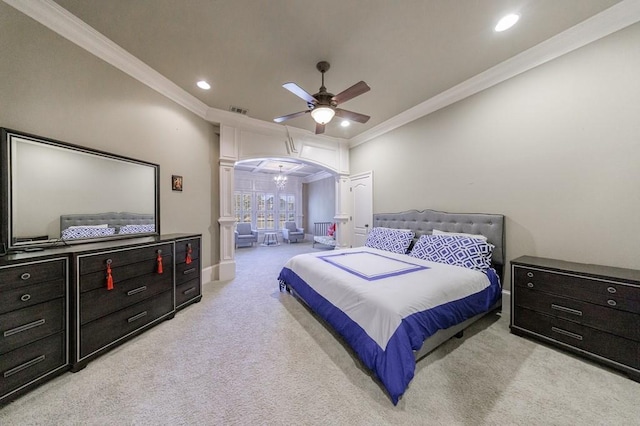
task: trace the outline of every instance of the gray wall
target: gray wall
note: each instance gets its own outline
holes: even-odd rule
[[[374,170],[374,212],[391,212],[427,208],[455,212],[488,212],[506,214],[506,251],[508,260],[526,254],[582,262],[633,268],[640,268],[640,83],[640,23],[630,27],[471,97],[350,150],[351,174]]]
[[[219,262],[218,212],[218,159],[219,145],[214,126],[32,20],[6,4],[0,2],[0,57],[0,126],[159,164],[161,173],[161,229],[163,233],[184,232],[203,233],[203,266],[207,267]],[[171,192],[170,180],[172,174],[182,175],[184,179],[184,192]]]
[[[335,201],[335,187],[336,183],[334,177],[327,178],[306,184],[307,188],[307,215],[305,218],[305,233],[309,234],[313,234],[313,226],[314,222],[322,222],[333,221],[336,212]]]

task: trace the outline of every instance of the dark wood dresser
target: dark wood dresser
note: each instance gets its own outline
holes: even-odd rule
[[[640,381],[640,271],[627,269],[569,262],[551,259],[524,256],[511,261],[512,275],[511,330],[514,334],[536,338],[622,371],[635,381]]]
[[[68,292],[69,287],[68,258],[63,256],[36,260],[25,259],[6,265],[0,265],[0,402],[4,402],[65,370],[69,363]]]
[[[114,240],[47,249],[40,252],[12,254],[0,258],[0,406],[59,373],[70,370],[76,372],[85,367],[90,361],[165,320],[174,317],[177,308],[182,308],[201,299],[201,234],[173,234],[167,235]]]

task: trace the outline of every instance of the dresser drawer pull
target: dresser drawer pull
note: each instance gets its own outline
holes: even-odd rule
[[[45,360],[45,355],[42,355],[27,362],[25,363],[4,372],[4,377],[6,378],[10,377],[10,376],[30,367]]]
[[[616,288],[612,287],[608,287],[607,290],[609,293],[614,294],[617,292]]]
[[[189,269],[188,269],[184,271],[183,270],[183,275],[186,275],[192,273],[196,271],[196,268],[191,268]]]
[[[534,275],[533,272],[528,272],[527,275],[529,278],[533,278]]]
[[[566,307],[560,305],[552,304],[551,307],[552,309],[579,316],[582,316],[582,311]]]
[[[583,337],[581,335],[564,330],[556,327],[551,327],[552,331],[581,341],[583,340]]]
[[[194,290],[195,292],[197,288],[196,287],[192,287],[188,289],[183,292],[183,295],[186,295],[193,292]]]
[[[608,305],[612,306],[616,306],[617,304],[618,303],[614,300],[610,299],[607,301]]]
[[[131,323],[137,320],[142,318],[147,315],[147,311],[144,311],[132,317],[127,320],[130,324]]]
[[[534,286],[534,284],[530,282],[528,282],[527,285],[528,288],[533,288]]]
[[[25,281],[31,278],[31,274],[29,273],[23,273],[20,278]]]
[[[26,302],[30,300],[31,299],[31,295],[29,294],[25,294],[20,297],[21,301]]]
[[[41,319],[9,330],[8,330],[3,333],[4,337],[8,337],[12,335],[20,333],[28,330],[45,324],[45,319]]]
[[[129,296],[142,292],[147,290],[147,286],[141,286],[141,287],[128,291],[127,294]]]

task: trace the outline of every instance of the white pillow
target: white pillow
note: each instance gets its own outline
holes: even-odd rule
[[[441,231],[433,228],[432,235],[441,235],[458,236],[462,236],[466,237],[479,239],[486,242],[487,241],[487,237],[483,235],[477,234],[460,233],[452,232]]]

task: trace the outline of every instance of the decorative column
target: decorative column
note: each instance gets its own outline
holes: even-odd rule
[[[236,265],[235,256],[234,226],[236,221],[233,203],[234,185],[234,168],[237,157],[237,130],[232,127],[222,125],[220,129],[220,147],[219,170],[220,192],[220,216],[218,220],[220,227],[220,261],[218,270],[219,274],[218,279],[222,281],[234,279]]]
[[[350,219],[349,213],[351,200],[350,193],[350,178],[346,175],[340,175],[336,177],[335,193],[336,195],[336,213],[334,217],[334,220],[336,224],[336,249],[351,247],[351,232],[349,219]]]

